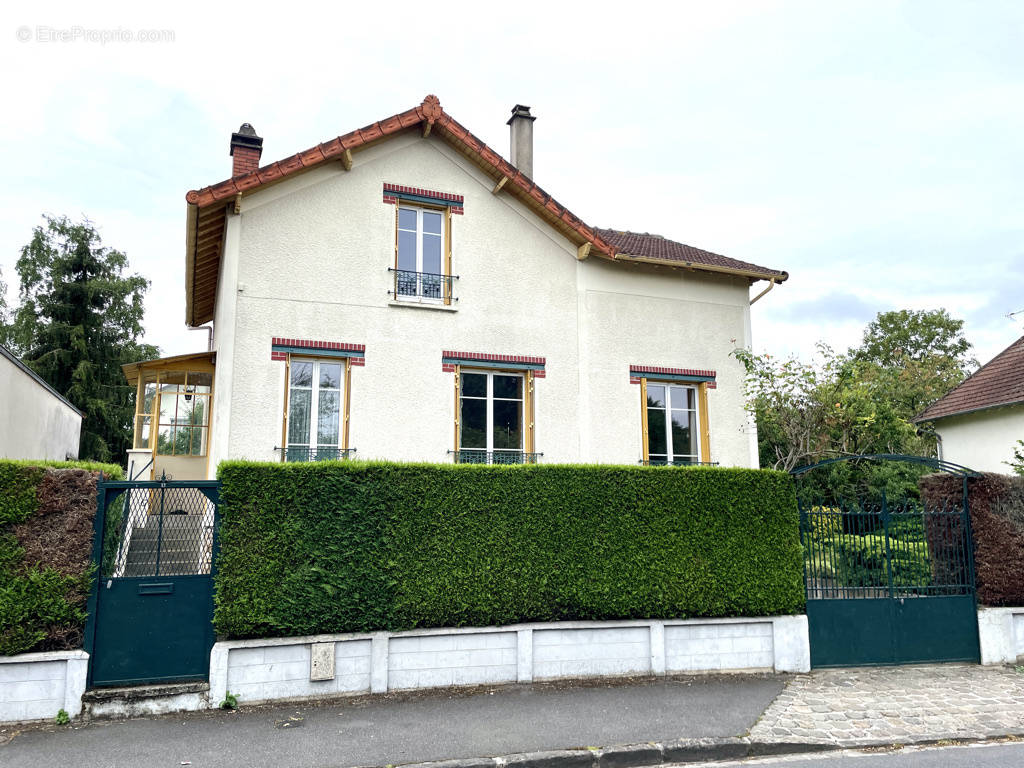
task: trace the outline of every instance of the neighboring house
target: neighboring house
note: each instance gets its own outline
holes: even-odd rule
[[[768,285],[754,300],[789,275],[650,235],[589,227],[532,181],[532,114],[520,104],[512,110],[510,163],[448,115],[432,95],[422,105],[260,168],[262,140],[248,123],[231,137],[232,178],[187,194],[186,323],[192,327],[212,323],[212,351],[125,367],[140,393],[136,437],[138,466],[155,453],[151,469],[184,478],[213,476],[220,459],[307,460],[351,455],[395,460],[497,462],[699,463],[757,467],[756,433],[744,410],[743,367],[729,353],[750,343],[750,287],[761,280]]]
[[[83,414],[5,347],[0,344],[0,458],[54,460],[78,459]]]
[[[1018,440],[1024,439],[1024,338],[1023,336],[915,418],[915,422],[932,422],[939,439],[940,458],[981,471],[1009,474],[1010,470],[1006,463],[1013,459],[1013,450]]]

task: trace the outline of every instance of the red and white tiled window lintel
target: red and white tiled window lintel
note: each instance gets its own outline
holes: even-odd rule
[[[318,352],[325,353],[331,353],[335,356],[342,357],[349,357],[353,366],[365,366],[365,345],[348,343],[280,337],[272,337],[271,361],[285,361],[289,351],[300,350],[315,356]],[[342,353],[352,353],[347,355]]]
[[[456,365],[461,364],[471,365],[475,363],[480,364],[486,364],[490,367],[496,367],[503,363],[529,367],[533,372],[534,378],[544,378],[546,361],[545,357],[484,353],[471,353],[446,350],[442,352],[442,371],[454,373]]]
[[[387,204],[396,204],[403,196],[408,195],[431,200],[448,206],[453,214],[463,215],[464,198],[462,195],[388,183],[383,184],[383,202]]]
[[[630,383],[639,385],[641,378],[656,378],[660,375],[665,376],[685,376],[709,379],[706,383],[708,389],[717,389],[716,374],[715,370],[703,369],[675,368],[655,366],[630,365]]]

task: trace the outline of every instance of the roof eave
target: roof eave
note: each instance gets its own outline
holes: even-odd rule
[[[985,411],[1016,406],[1024,406],[1024,399],[976,407],[936,416],[927,416],[927,412],[917,417],[911,419],[911,423],[917,424],[921,423],[939,421],[948,418],[963,416]]]
[[[634,262],[686,269],[704,271],[738,276],[747,278],[751,280],[773,280],[777,283],[785,282],[789,277],[788,272],[762,272],[689,261],[672,260],[618,253],[609,258],[615,261],[622,262]]]

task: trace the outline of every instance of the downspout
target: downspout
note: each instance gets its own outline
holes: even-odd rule
[[[769,292],[774,288],[777,282],[777,277],[772,277],[769,282],[768,286],[760,293],[749,301],[750,305],[752,305]]]

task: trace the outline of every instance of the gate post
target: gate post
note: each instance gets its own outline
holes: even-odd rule
[[[97,509],[94,519],[94,525],[91,560],[94,571],[87,601],[87,616],[83,644],[84,651],[88,654],[88,667],[86,684],[87,688],[91,686],[92,678],[92,661],[94,650],[99,583],[103,576],[102,571],[103,538],[105,530],[106,490],[103,473],[100,472],[97,479]]]

